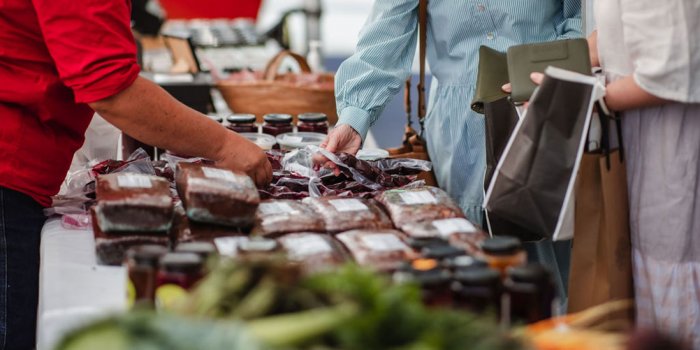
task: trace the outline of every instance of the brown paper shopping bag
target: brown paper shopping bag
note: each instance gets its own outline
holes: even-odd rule
[[[633,287],[628,205],[625,165],[620,149],[607,154],[584,154],[579,170],[576,187],[575,212],[575,229],[572,253],[569,289],[569,312],[577,312],[611,301],[633,299]],[[633,321],[633,314],[631,310],[623,315],[615,315],[614,320]]]

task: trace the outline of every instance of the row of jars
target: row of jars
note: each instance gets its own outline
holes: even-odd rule
[[[294,131],[293,117],[289,114],[267,114],[263,116],[262,133],[273,136],[277,136],[286,133],[290,133]],[[328,117],[322,113],[304,113],[297,116],[296,130],[300,132],[312,132],[316,133],[327,134],[329,129]],[[251,114],[232,114],[226,118],[228,123],[227,128],[240,133],[257,133],[259,129],[257,124],[255,115]],[[223,122],[222,118],[219,122]]]
[[[468,256],[458,249],[451,249],[441,243],[428,243],[420,250],[422,258],[407,263],[395,272],[393,277],[396,282],[413,282],[421,287],[424,303],[430,306],[455,308],[478,313],[490,313],[496,315],[505,323],[513,324],[531,323],[550,318],[556,301],[556,292],[550,272],[540,264],[527,264],[527,257],[520,241],[512,237],[495,237],[485,240],[481,245],[482,255],[476,257]]]

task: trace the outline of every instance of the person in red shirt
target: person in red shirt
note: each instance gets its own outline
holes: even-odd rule
[[[221,167],[247,173],[261,186],[271,181],[271,167],[263,152],[254,144],[178,102],[158,86],[140,77],[136,57],[136,47],[130,27],[130,0],[83,1],[79,0],[0,0],[0,349],[30,349],[34,347],[37,309],[40,232],[44,222],[43,208],[51,205],[50,197],[57,193],[69,167],[73,154],[84,142],[84,134],[94,112],[138,140],[181,154],[189,154],[214,160]]]

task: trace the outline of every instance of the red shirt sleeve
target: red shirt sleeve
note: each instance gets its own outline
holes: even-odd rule
[[[64,84],[74,91],[76,103],[88,103],[98,101],[113,96],[131,85],[137,77],[140,69],[136,59],[136,47],[130,27],[130,0],[32,0],[46,45],[55,63],[59,75]]]

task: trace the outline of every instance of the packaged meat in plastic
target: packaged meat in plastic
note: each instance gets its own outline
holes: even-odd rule
[[[400,239],[400,232],[393,230],[354,230],[338,234],[336,238],[345,245],[359,265],[370,267],[382,271],[389,271],[394,270],[400,266],[402,262],[411,259],[415,257],[414,253],[408,245]]]
[[[254,222],[255,214],[260,200],[257,189],[251,178],[245,175],[235,173],[229,170],[219,169],[208,165],[180,162],[177,166],[176,182],[179,195],[186,209],[188,218],[193,221],[237,227],[250,227]]]
[[[96,195],[98,201],[95,207],[97,224],[102,231],[107,233],[128,232],[153,232],[158,231],[165,232],[170,229],[174,211],[174,205],[170,193],[170,186],[168,181],[162,178],[150,175],[130,173],[118,173],[114,174],[102,175],[97,179]]]
[[[374,200],[370,200],[358,198],[322,197],[316,198],[307,198],[302,201],[311,206],[313,210],[319,213],[323,219],[326,232],[333,233],[357,229],[389,229],[393,228],[391,221],[387,215]]]
[[[451,199],[447,193],[440,189],[435,187],[427,186],[409,189],[400,189],[388,190],[375,197],[387,210],[395,226],[400,228],[405,225],[425,221],[430,221],[448,218],[464,218],[464,215],[456,203]]]
[[[280,254],[280,245],[276,240],[260,237],[236,236],[233,237],[221,237],[214,239],[213,243],[214,243],[217,249],[218,253],[222,256],[230,257],[240,259],[267,257]]]
[[[479,245],[484,239],[488,238],[488,234],[474,225],[464,218],[450,218],[438,220],[409,224],[401,226],[401,229],[408,237],[420,239],[441,238],[447,241],[454,246],[460,248],[473,255],[479,252]]]
[[[323,219],[319,214],[308,205],[295,200],[271,200],[261,202],[256,213],[256,224],[252,232],[254,235],[272,236],[276,236],[287,233],[300,232],[325,232],[325,227]]]
[[[187,218],[183,210],[179,214],[176,209],[176,213],[172,231],[173,233],[173,241],[177,243],[195,242],[196,241],[213,242],[216,238],[236,236],[247,236],[247,233],[240,229],[226,226],[203,223],[192,221]]]
[[[95,242],[95,250],[98,262],[104,265],[121,265],[124,261],[127,250],[135,246],[149,244],[154,244],[168,247],[171,243],[171,239],[170,235],[160,233],[138,232],[122,232],[118,234],[112,234],[103,232],[97,224],[95,207],[90,211],[93,219],[93,230]]]
[[[322,234],[312,233],[294,233],[279,238],[279,242],[286,253],[289,260],[301,264],[304,271],[310,273],[326,271],[344,263],[345,259],[345,255],[339,245],[331,236]]]

